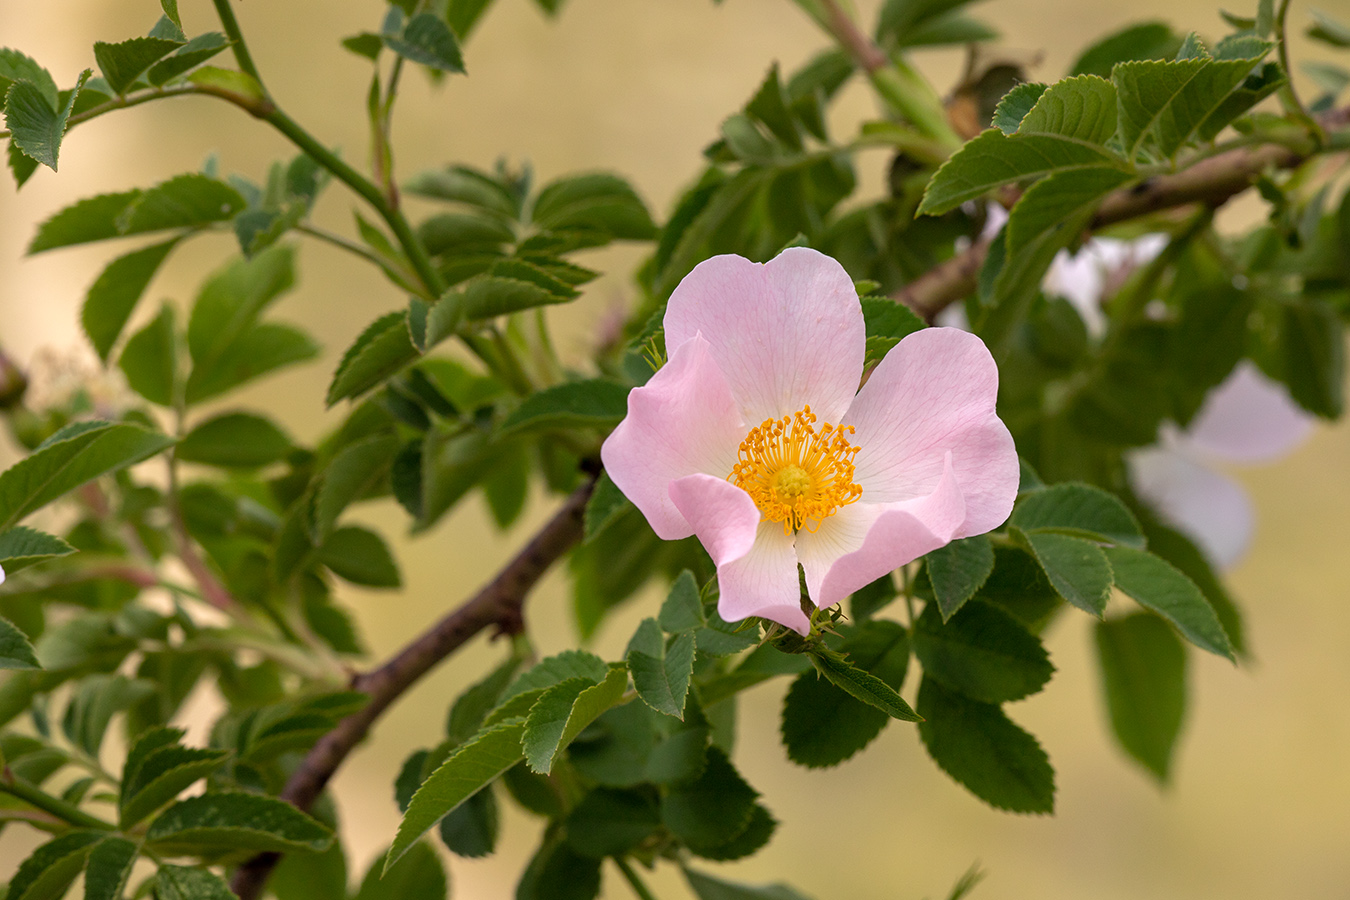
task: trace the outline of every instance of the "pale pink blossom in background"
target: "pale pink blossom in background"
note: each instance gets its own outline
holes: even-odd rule
[[[1010,513],[1020,477],[1015,449],[1005,425],[995,416],[998,370],[980,339],[955,329],[931,328],[907,336],[880,362],[860,391],[866,341],[861,307],[851,280],[839,263],[811,249],[795,248],[762,265],[729,254],[702,262],[671,295],[664,321],[669,363],[629,396],[627,416],[603,445],[602,458],[609,475],[664,540],[697,535],[717,566],[720,614],[729,622],[759,615],[806,634],[810,622],[800,606],[799,563],[813,604],[829,607],[873,580],[951,541],[998,527]]]

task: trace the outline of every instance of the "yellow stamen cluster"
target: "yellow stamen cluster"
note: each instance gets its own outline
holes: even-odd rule
[[[850,444],[846,437],[854,429],[825,424],[816,430],[816,418],[808,405],[791,416],[767,420],[751,430],[739,446],[738,461],[727,479],[750,494],[766,521],[782,522],[786,535],[802,528],[814,533],[823,521],[842,507],[858,500],[863,489],[853,482],[854,458],[860,449]]]

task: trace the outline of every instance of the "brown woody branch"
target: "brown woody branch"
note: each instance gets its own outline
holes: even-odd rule
[[[501,571],[473,597],[455,609],[377,669],[354,678],[351,687],[370,696],[368,704],[344,719],[310,750],[279,796],[301,810],[310,808],[340,765],[364,738],[374,721],[422,676],[481,631],[493,625],[506,634],[520,632],[524,598],[545,572],[582,537],[584,510],[595,483],[590,478],[586,484],[572,493],[559,511]],[[235,872],[231,886],[241,900],[256,900],[281,854],[264,852],[249,860]]]
[[[1203,160],[1179,173],[1153,177],[1108,195],[1089,226],[1089,232],[1156,212],[1198,203],[1219,207],[1254,184],[1262,173],[1274,169],[1291,169],[1301,164],[1312,156],[1277,143],[1235,149]],[[989,240],[978,240],[963,252],[931,269],[893,293],[891,298],[904,304],[929,322],[948,305],[974,292],[979,273],[989,249]],[[1350,107],[1326,115],[1319,120],[1324,127],[1335,127],[1350,122]]]

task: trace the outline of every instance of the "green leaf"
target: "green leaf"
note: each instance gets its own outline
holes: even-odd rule
[[[715,746],[707,750],[707,764],[702,774],[694,781],[673,787],[662,797],[660,812],[662,821],[671,832],[692,849],[715,848],[734,840],[750,825],[758,793],[744,781],[723,751]]]
[[[481,858],[493,854],[500,832],[500,816],[496,796],[489,787],[479,791],[441,820],[439,830],[441,840],[450,851],[465,858]]]
[[[1350,47],[1350,27],[1318,10],[1311,10],[1314,22],[1306,31],[1308,37],[1338,48]]]
[[[32,254],[51,249],[112,238],[119,235],[118,223],[124,212],[141,194],[139,189],[125,192],[99,195],[81,200],[59,211],[41,224],[26,252]]]
[[[6,900],[59,900],[83,868],[93,848],[104,836],[104,832],[90,831],[74,831],[56,838],[40,846],[19,865],[9,882]]]
[[[1039,181],[1025,192],[1011,211],[1006,231],[1008,261],[995,287],[995,291],[1000,297],[1015,293],[1008,288],[1025,272],[1025,279],[1039,282],[1055,253],[1078,238],[1087,219],[1105,195],[1134,179],[1129,173],[1110,168],[1090,168],[1057,172]],[[1035,260],[1030,266],[1022,260]]]
[[[354,900],[445,900],[449,890],[447,874],[439,856],[428,842],[419,841],[411,846],[406,856],[392,867],[382,867],[380,857],[373,863],[363,879]]]
[[[138,853],[137,844],[122,837],[113,836],[105,839],[94,847],[89,858],[85,875],[85,900],[120,900]]]
[[[1339,418],[1344,407],[1343,385],[1345,380],[1344,328],[1338,315],[1329,304],[1315,299],[1284,303],[1280,333],[1281,353],[1284,365],[1284,379],[1294,400],[1307,411],[1329,419]]]
[[[317,551],[318,560],[339,576],[352,583],[376,588],[395,588],[401,586],[401,577],[396,563],[388,547],[378,534],[357,526],[345,526],[332,530]]]
[[[515,716],[481,732],[459,748],[427,778],[413,796],[386,857],[383,872],[388,873],[419,839],[444,816],[522,759],[521,741],[525,728],[525,718]]]
[[[546,836],[543,843],[529,863],[517,884],[514,900],[598,900],[601,883],[601,860],[576,854],[560,833],[554,833]],[[539,5],[547,7],[551,3],[556,4],[556,0],[535,0]]]
[[[506,709],[512,700],[519,698],[528,702],[520,714],[524,714],[541,692],[570,678],[584,678],[593,683],[604,681],[609,672],[608,665],[598,656],[585,650],[568,650],[542,660],[518,676],[503,693],[496,712],[486,720],[491,725],[498,713]]]
[[[949,775],[991,806],[1019,813],[1052,813],[1054,806],[1054,772],[1045,753],[1034,738],[1011,721],[997,705],[978,702],[946,689],[926,676],[921,682],[917,707],[925,720],[919,724],[920,735],[931,757]]]
[[[50,73],[33,59],[19,51],[7,48],[0,47],[0,97],[4,96],[14,81],[27,81],[36,86],[48,105],[54,109],[60,106],[58,88]]]
[[[224,96],[247,109],[259,109],[267,99],[266,93],[259,82],[252,76],[244,72],[211,66],[203,66],[190,74],[187,80],[214,93]]]
[[[659,612],[659,624],[664,631],[671,634],[698,629],[706,624],[697,583],[692,573],[688,569],[681,571],[673,583]]]
[[[1185,144],[1192,140],[1209,117],[1248,76],[1265,51],[1258,56],[1232,60],[1186,59],[1167,62],[1147,61],[1122,63],[1111,74],[1120,96],[1121,134],[1129,159],[1135,159],[1146,144],[1164,158],[1170,158]]]
[[[531,708],[526,723],[522,743],[530,770],[546,775],[550,772],[557,753],[566,748],[581,730],[592,722],[602,713],[619,704],[628,683],[628,672],[621,664],[609,668],[604,680],[597,684],[586,683],[586,679],[569,679],[546,690]]]
[[[225,35],[218,32],[208,32],[194,38],[182,46],[172,55],[159,61],[150,68],[146,76],[150,84],[159,86],[187,72],[218,54],[231,44]]]
[[[207,420],[194,427],[181,441],[175,451],[177,460],[230,468],[256,468],[285,458],[295,446],[282,430],[268,419],[250,413],[226,413]]]
[[[312,536],[316,544],[322,544],[344,510],[351,504],[372,494],[387,481],[394,457],[399,448],[397,439],[391,434],[379,433],[344,447],[326,468],[314,502]]]
[[[1168,780],[1174,747],[1184,718],[1186,702],[1186,649],[1171,627],[1153,614],[1140,612],[1120,619],[1107,620],[1096,624],[1095,635],[1105,694],[1114,734],[1126,752],[1163,782]]]
[[[307,333],[288,325],[264,322],[254,325],[236,338],[205,366],[194,365],[187,381],[185,399],[188,404],[196,404],[224,393],[249,381],[290,365],[307,361],[318,355],[320,348]]]
[[[571,849],[583,856],[600,859],[610,856],[621,857],[650,837],[661,825],[659,810],[651,795],[643,791],[598,788],[586,794],[566,817],[567,842]]]
[[[384,34],[383,40],[391,50],[409,60],[445,72],[464,73],[462,55],[456,38],[444,21],[433,13],[423,12],[412,17],[399,35]]]
[[[12,139],[6,143],[6,159],[16,182],[16,189],[22,187],[36,171],[39,165],[37,161],[23,153]]]
[[[252,852],[323,851],[331,844],[333,836],[329,829],[283,800],[257,794],[238,792],[212,792],[180,801],[167,809],[152,822],[146,834],[147,843],[157,852],[169,855],[191,855],[246,851]]]
[[[1235,660],[1231,645],[1210,604],[1192,581],[1164,560],[1146,552],[1125,547],[1115,547],[1105,550],[1115,576],[1116,587],[1137,602],[1171,622],[1189,641],[1202,649]]]
[[[339,842],[335,841],[329,849],[320,854],[304,853],[285,855],[273,871],[268,883],[268,887],[277,900],[310,900],[314,898],[344,898],[348,896],[346,856]]]
[[[1112,569],[1102,548],[1090,541],[1078,537],[1050,532],[1024,533],[1014,527],[1009,530],[1014,539],[1034,557],[1059,595],[1075,606],[1098,617],[1102,615],[1109,597],[1113,580]]]
[[[1016,85],[1003,96],[996,107],[991,124],[1006,135],[1016,133],[1023,120],[1047,88],[1047,84],[1036,82],[1024,82]]]
[[[519,204],[515,195],[499,180],[467,166],[455,165],[443,170],[423,172],[412,176],[403,186],[405,192],[432,199],[460,203],[493,214],[508,221],[515,219],[519,211]]]
[[[182,24],[178,9],[178,0],[159,0],[165,16],[169,18],[181,30]]]
[[[521,431],[532,432],[584,427],[604,428],[618,423],[626,415],[629,387],[603,379],[571,382],[545,389],[529,396],[506,418],[501,427],[504,433]]]
[[[155,896],[160,900],[237,900],[236,896],[230,889],[227,883],[218,876],[203,868],[172,865],[160,865],[155,881]]]
[[[92,420],[69,425],[54,434],[30,455],[0,475],[0,529],[7,529],[32,512],[91,479],[126,467],[158,453],[175,443],[172,438],[136,425]]]
[[[1112,494],[1090,485],[1079,483],[1061,483],[1024,495],[1018,503],[1009,521],[1024,532],[1051,531],[1143,549],[1145,542],[1139,523],[1126,506]]]
[[[1175,57],[1182,40],[1165,22],[1147,22],[1130,26],[1099,41],[1084,51],[1071,68],[1069,75],[1091,74],[1106,78],[1111,76],[1112,70],[1117,63],[1135,60],[1169,60]]]
[[[1032,107],[1021,120],[1017,133],[1022,134],[1042,133],[1063,136],[1098,145],[1104,144],[1115,134],[1117,122],[1117,91],[1110,81],[1095,75],[1080,75],[1062,80],[1046,88],[1039,96]]]
[[[406,312],[394,312],[382,316],[366,328],[344,355],[328,388],[326,403],[331,406],[340,400],[357,396],[374,387],[406,366],[420,355],[412,341]],[[428,348],[433,343],[430,322],[428,328]]]
[[[61,107],[51,103],[40,87],[27,80],[15,81],[8,89],[5,102],[6,124],[10,131],[12,143],[30,158],[57,171],[60,145],[77,98],[92,71],[87,69],[80,76],[65,105]]]
[[[918,213],[940,215],[1003,185],[1056,173],[1088,168],[1119,167],[1120,163],[1109,150],[1059,136],[1044,134],[1005,135],[995,127],[986,131],[967,143],[943,164],[926,189]]]
[[[35,652],[26,635],[5,618],[0,618],[0,669],[13,670],[34,670],[42,669]]]
[[[174,405],[176,392],[178,347],[173,307],[166,302],[157,316],[129,338],[119,358],[119,365],[132,389],[146,399],[161,406],[170,407]]]
[[[634,686],[640,698],[656,711],[683,720],[685,701],[693,671],[695,644],[692,631],[685,631],[677,636],[668,647],[660,646],[661,654],[654,655],[631,649],[627,655],[628,667],[632,674]]]
[[[145,700],[153,691],[153,686],[145,681],[129,679],[122,675],[111,675],[99,673],[84,678],[73,691],[62,722],[63,731],[72,744],[82,749],[92,758],[97,758],[103,740],[113,715]]]
[[[682,871],[689,886],[698,900],[811,900],[807,896],[782,883],[759,886],[754,886],[726,881],[682,866]]]
[[[958,692],[971,699],[994,704],[1021,699],[1041,690],[1055,670],[1040,641],[1023,627],[1010,613],[984,601],[973,601],[945,623],[931,604],[917,620],[913,639],[915,653],[923,665],[925,676],[938,680],[947,688]]]
[[[1249,655],[1241,612],[1204,555],[1192,540],[1177,530],[1146,519],[1144,523],[1150,551],[1170,563],[1196,584],[1214,609],[1237,655],[1241,657]]]
[[[274,246],[250,259],[237,258],[214,273],[203,285],[194,303],[188,329],[188,343],[195,367],[209,370],[257,320],[263,311],[294,285],[294,250],[287,246]]]
[[[140,249],[115,260],[106,267],[90,288],[81,311],[81,322],[100,359],[106,361],[113,346],[149,283],[169,253],[177,245],[178,237],[168,241]]]
[[[122,96],[130,86],[157,61],[182,46],[184,42],[156,37],[140,37],[114,44],[96,42],[93,47],[94,55],[105,80],[114,93]]]
[[[119,215],[117,225],[119,234],[131,235],[178,228],[196,228],[231,219],[247,206],[243,196],[233,187],[227,183],[200,173],[190,173],[177,176],[138,193]]]
[[[818,670],[826,679],[849,695],[902,721],[918,722],[920,718],[890,685],[874,675],[830,654],[816,651],[810,655]]]
[[[229,754],[222,750],[185,747],[176,743],[142,748],[145,754],[124,780],[119,805],[120,810],[119,821],[123,830],[131,827],[171,801],[186,788],[220,768],[225,762]]]
[[[625,510],[632,505],[612,481],[606,472],[602,472],[588,501],[584,519],[584,538],[583,543],[588,542],[608,526],[614,523]]]
[[[68,555],[75,552],[75,548],[60,538],[23,526],[16,526],[0,533],[0,564],[6,574],[11,574],[36,563],[49,559]]]
[[[497,705],[523,660],[513,654],[483,679],[470,687],[456,699],[449,712],[446,729],[447,739],[457,745],[469,739],[480,728],[488,713]]]
[[[947,621],[980,589],[994,569],[994,551],[987,537],[980,535],[951,542],[925,556],[925,567],[943,621]]]
[[[462,288],[449,290],[432,308],[427,321],[426,343],[429,348],[450,336],[467,322],[479,321],[542,306],[566,302],[576,296],[576,292],[560,282],[545,285],[531,279],[491,275],[474,280]],[[528,273],[518,270],[510,270],[522,275]]]
[[[535,201],[532,217],[535,224],[553,231],[578,229],[599,231],[615,239],[638,240],[651,240],[657,235],[657,229],[641,199],[627,182],[618,176],[606,173],[593,173],[559,179],[543,187]]]

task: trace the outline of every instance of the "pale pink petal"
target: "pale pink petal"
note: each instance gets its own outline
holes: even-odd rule
[[[722,478],[704,474],[693,474],[669,483],[669,495],[675,506],[689,524],[717,567],[732,562],[746,555],[753,545],[761,517],[760,511],[748,493]]]
[[[947,453],[942,477],[927,496],[886,504],[866,504],[861,502],[842,509],[823,523],[817,533],[800,532],[797,537],[797,555],[803,567],[811,599],[819,606],[829,606],[885,574],[952,541],[967,516],[961,490],[952,462],[952,455]]]
[[[745,421],[751,425],[793,413],[809,404],[822,422],[837,423],[851,401],[861,378],[865,344],[865,330],[861,309],[852,281],[838,262],[812,249],[790,248],[763,266],[734,255],[716,256],[697,265],[672,293],[664,320],[667,347],[676,346],[700,333],[710,342],[710,353],[727,379]]]
[[[1270,462],[1291,452],[1311,434],[1315,418],[1295,404],[1284,387],[1265,376],[1252,362],[1243,359],[1226,380],[1208,395],[1202,407],[1183,434],[1183,439],[1202,452],[1221,461],[1252,464]]]
[[[708,342],[698,335],[672,348],[669,361],[644,386],[633,389],[628,396],[628,414],[601,446],[601,460],[614,483],[640,509],[659,537],[667,540],[688,537],[694,529],[671,501],[667,486],[674,480],[695,473],[708,473],[724,479],[734,466],[740,442],[748,430],[739,416],[728,385],[710,355]]]
[[[1245,555],[1254,530],[1254,513],[1247,492],[1232,479],[1175,450],[1153,447],[1131,452],[1127,457],[1130,482],[1136,493],[1152,507],[1165,522],[1183,531],[1194,540],[1212,563],[1221,569],[1228,569]]]
[[[850,440],[860,448],[855,461],[855,482],[863,488],[862,502],[889,504],[932,494],[944,474],[944,461],[948,453],[964,500],[966,519],[955,531],[956,538],[982,533],[1000,525],[1009,516],[1019,483],[1019,466],[1013,439],[995,413],[998,384],[998,368],[979,337],[951,328],[930,328],[908,335],[876,367],[843,420],[856,429]]]
[[[1062,250],[1057,254],[1044,280],[1045,292],[1067,298],[1083,317],[1090,334],[1100,336],[1106,331],[1106,320],[1102,307],[1108,285],[1118,286],[1126,272],[1148,263],[1160,253],[1167,243],[1167,235],[1150,233],[1132,241],[1109,238],[1092,238],[1074,255]]]
[[[718,566],[717,573],[720,594],[718,604],[719,614],[729,623],[754,615],[769,619],[805,635],[809,630],[809,620],[801,610],[797,560],[793,545],[793,536],[785,534],[781,523],[765,521],[758,526],[754,544],[749,553],[733,562]]]

